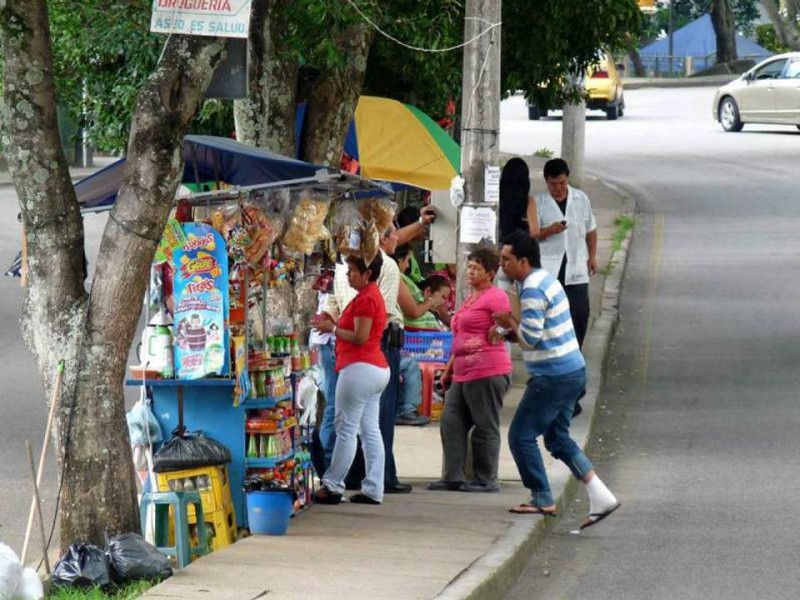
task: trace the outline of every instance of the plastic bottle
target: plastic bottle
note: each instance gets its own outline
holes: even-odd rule
[[[258,450],[257,446],[256,435],[251,434],[249,437],[248,446],[247,457],[252,458],[258,458]]]

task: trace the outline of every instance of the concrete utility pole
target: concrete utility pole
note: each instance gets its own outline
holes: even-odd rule
[[[583,187],[584,171],[585,137],[586,113],[586,104],[583,98],[577,104],[569,103],[564,105],[563,112],[561,157],[570,165],[570,184],[579,188]],[[585,92],[584,74],[574,74],[570,76],[570,83],[579,88],[581,93]]]
[[[485,196],[486,166],[498,167],[499,134],[501,45],[501,29],[498,25],[464,48],[461,144],[461,166],[462,176],[465,181],[465,200],[459,211],[459,238],[457,252],[457,303],[460,304],[468,293],[466,278],[467,256],[480,241],[497,243],[498,229],[498,203],[487,203]],[[491,26],[501,22],[501,0],[466,0],[465,41],[471,40]]]

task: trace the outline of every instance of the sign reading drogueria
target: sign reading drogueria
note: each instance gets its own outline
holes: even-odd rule
[[[150,31],[157,33],[169,33],[244,38],[248,38],[251,0],[153,0],[153,7]]]

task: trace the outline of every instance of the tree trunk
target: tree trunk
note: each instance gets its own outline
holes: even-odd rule
[[[0,11],[4,63],[3,76],[3,142],[10,172],[16,187],[25,232],[28,280],[23,303],[21,323],[23,337],[36,358],[48,399],[52,391],[52,379],[59,360],[64,359],[68,366],[62,389],[69,389],[75,378],[75,357],[88,297],[84,287],[85,272],[83,223],[59,137],[53,76],[53,63],[46,0],[18,1],[6,3]]]
[[[214,71],[224,55],[224,44],[218,38],[170,36],[160,63],[140,93],[130,139],[123,182],[103,235],[96,271],[88,298],[84,291],[83,234],[78,207],[58,138],[46,2],[42,0],[8,1],[0,12],[5,54],[4,83],[6,142],[29,240],[30,280],[23,319],[27,338],[48,387],[54,362],[63,357],[67,362],[67,378],[62,392],[59,425],[64,482],[60,503],[62,549],[76,541],[104,544],[104,536],[139,530],[135,483],[126,424],[122,386],[128,352],[135,330],[154,252],[164,227],[182,172],[182,139],[199,108]]]
[[[730,0],[713,0],[711,8],[711,17],[716,36],[716,60],[717,64],[725,63],[737,60],[735,16]]]
[[[634,69],[634,75],[637,77],[646,77],[646,72],[633,36],[628,34],[626,43],[628,55],[631,63]]]
[[[296,156],[295,121],[299,64],[280,43],[288,23],[285,14],[288,0],[270,0],[253,3],[251,11],[250,34],[248,46],[249,80],[248,98],[234,101],[234,113],[237,135],[239,141],[288,156]]]
[[[360,23],[351,26],[334,36],[333,40],[344,56],[342,66],[329,68],[316,80],[309,98],[303,137],[302,158],[308,162],[336,167],[340,165],[342,151],[346,134],[354,113],[364,80],[370,46],[373,38],[372,29],[366,24]]]
[[[800,29],[797,24],[797,16],[800,11],[800,0],[787,1],[786,6],[787,10],[786,14],[782,13],[780,0],[762,0],[762,3],[766,10],[773,24],[778,38],[781,44],[796,51],[800,51]]]
[[[577,103],[566,103],[563,110],[562,131],[562,140],[561,157],[570,165],[570,184],[578,188],[583,187],[584,179],[585,134],[586,118],[586,101],[582,99]],[[585,83],[583,74],[570,76],[571,85],[580,90],[581,94],[585,94]]]

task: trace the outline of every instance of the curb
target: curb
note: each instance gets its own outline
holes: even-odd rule
[[[494,600],[505,597],[512,588],[527,565],[530,556],[538,547],[548,533],[556,526],[560,519],[537,519],[533,525],[523,517],[516,521],[491,549],[456,576],[435,598],[439,600]],[[586,415],[591,417],[576,441],[584,448],[588,448],[596,412],[595,407],[605,376],[605,367],[611,342],[619,319],[619,303],[622,283],[627,264],[632,231],[629,231],[618,250],[613,253],[609,262],[611,268],[604,282],[600,314],[594,321],[588,334],[584,352],[589,373],[586,394],[581,401]],[[563,490],[557,499],[558,512],[563,512],[566,505],[576,494],[579,488],[577,480],[570,475],[566,477],[550,476],[554,488],[563,483]],[[615,185],[605,182],[630,201],[635,212],[636,198]]]
[[[623,88],[627,90],[654,88],[682,88],[705,87],[719,87],[731,82],[740,77],[742,75],[730,74],[704,77],[677,78],[673,79],[666,78],[662,79],[656,78],[635,80],[627,80],[623,79]]]

